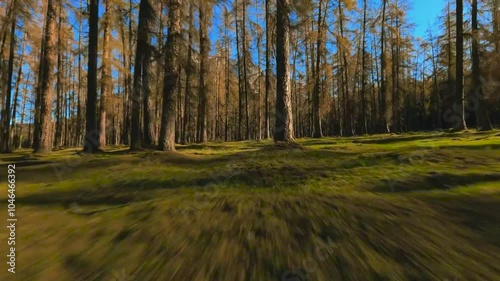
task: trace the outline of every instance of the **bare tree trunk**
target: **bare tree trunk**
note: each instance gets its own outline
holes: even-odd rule
[[[144,76],[146,76],[148,63],[144,63],[151,58],[148,56],[149,40],[149,29],[148,27],[150,22],[154,16],[154,10],[149,0],[141,0],[140,4],[138,28],[137,29],[137,38],[136,51],[133,80],[134,80],[133,92],[131,96],[132,110],[131,125],[131,142],[130,149],[135,150],[140,149],[142,145],[141,140],[141,120],[140,115],[142,102],[144,98],[142,94],[144,92],[145,82]]]
[[[472,68],[473,92],[471,95],[471,100],[474,102],[476,116],[476,126],[479,131],[487,131],[492,130],[492,125],[488,115],[488,111],[486,102],[482,87],[481,74],[480,64],[479,47],[479,43],[478,12],[478,0],[472,0],[472,30],[473,34],[472,41]]]
[[[153,130],[153,126],[151,118],[152,113],[151,102],[151,92],[152,94],[151,85],[151,72],[153,68],[151,66],[151,56],[147,56],[144,63],[143,84],[143,128],[143,139],[142,144],[147,147],[151,146],[153,143],[153,139],[154,135]]]
[[[321,64],[322,52],[323,42],[322,44],[323,36],[323,15],[322,11],[323,7],[323,0],[319,0],[317,26],[318,29],[316,45],[316,62],[315,69],[316,67],[315,76],[315,81],[313,93],[313,138],[321,138],[322,136],[321,118],[320,107],[320,97],[321,89],[320,91],[321,83]]]
[[[265,55],[266,59],[265,82],[265,138],[268,139],[270,138],[270,121],[269,96],[271,89],[270,74],[271,76],[270,61],[270,51],[271,47],[270,28],[270,0],[265,0],[265,6],[266,28],[266,48]]]
[[[62,120],[61,116],[62,110],[62,102],[63,86],[62,82],[63,76],[62,53],[62,43],[61,39],[62,35],[61,31],[62,25],[62,4],[59,3],[58,15],[59,21],[58,19],[57,36],[58,36],[57,43],[57,64],[56,87],[56,108],[55,115],[56,119],[55,130],[55,134],[54,147],[58,148],[62,145],[61,139],[62,141]]]
[[[16,18],[16,12],[17,4],[14,0],[12,4],[11,21],[11,30],[10,41],[9,54],[7,76],[6,80],[7,84],[5,95],[6,95],[6,101],[4,110],[4,119],[3,130],[2,135],[3,141],[1,141],[1,152],[8,152],[11,150],[10,143],[10,133],[11,111],[11,102],[12,82],[14,61],[15,45],[15,34],[17,21]]]
[[[291,99],[290,86],[289,44],[290,14],[290,4],[289,0],[277,0],[277,21],[276,52],[277,74],[277,86],[276,109],[276,116],[274,140],[276,142],[280,141],[289,142],[294,142],[293,129],[293,119]]]
[[[493,34],[495,35],[494,39],[495,51],[497,55],[500,55],[500,0],[494,0],[493,5],[493,11],[494,9],[493,16]]]
[[[47,7],[47,16],[45,20],[45,27],[41,58],[40,62],[41,66],[40,68],[41,72],[40,78],[38,82],[39,92],[40,93],[39,97],[40,113],[37,126],[38,131],[35,135],[36,140],[34,142],[34,152],[43,153],[49,153],[52,149],[51,134],[52,120],[51,116],[52,110],[52,83],[54,80],[54,70],[56,50],[56,0],[48,0]]]
[[[164,95],[163,102],[162,123],[160,133],[159,150],[166,151],[175,151],[175,126],[177,93],[178,65],[178,59],[177,59],[179,47],[182,39],[181,30],[181,0],[168,0],[169,21],[167,42],[166,46],[165,63],[165,71],[163,95]]]
[[[250,86],[247,74],[247,68],[248,64],[247,62],[248,54],[247,47],[248,49],[247,43],[246,36],[247,38],[246,25],[247,17],[246,13],[247,9],[247,4],[246,0],[243,0],[243,13],[242,18],[243,16],[242,31],[242,44],[243,66],[243,78],[244,88],[243,86],[245,97],[245,108],[246,130],[245,139],[248,140],[250,139],[249,108],[249,97],[248,97],[250,90]]]
[[[387,93],[385,71],[386,66],[385,51],[385,28],[386,14],[387,0],[383,0],[382,24],[381,27],[381,52],[380,56],[381,66],[381,87],[379,100],[380,114],[380,119],[379,123],[382,128],[385,128],[386,133],[389,131],[387,123],[387,110],[386,99]]]
[[[102,68],[101,89],[100,111],[99,130],[99,138],[101,147],[105,147],[107,143],[106,138],[106,121],[108,103],[107,100],[108,96],[112,93],[112,82],[113,84],[111,73],[111,53],[110,46],[111,13],[111,0],[105,0],[105,11],[103,25],[104,25],[103,46]]]
[[[210,10],[212,7],[211,3],[206,3],[206,1],[200,2],[199,15],[200,28],[199,32],[200,42],[200,64],[199,87],[199,100],[198,123],[199,127],[198,132],[198,142],[202,143],[207,141],[207,96],[208,88],[206,79],[209,75],[208,60],[210,49],[210,42],[208,36],[209,21],[212,13]]]
[[[236,34],[236,50],[237,58],[238,80],[238,117],[237,136],[236,140],[241,141],[242,139],[241,133],[242,133],[243,109],[243,92],[244,84],[243,80],[242,67],[240,47],[240,34],[239,29],[240,23],[239,25],[238,10],[238,0],[234,0],[235,12]]]
[[[152,146],[154,133],[153,132],[153,125],[151,122],[151,116],[152,112],[151,105],[151,92],[152,94],[151,85],[151,80],[153,68],[151,66],[152,56],[151,35],[151,28],[153,21],[156,17],[156,13],[153,7],[149,1],[147,2],[148,6],[148,12],[145,19],[145,33],[146,38],[143,62],[143,71],[142,75],[143,83],[143,139],[142,144],[147,147]]]
[[[361,105],[360,109],[362,126],[362,134],[368,134],[368,127],[366,113],[367,109],[366,104],[366,55],[367,57],[366,50],[366,35],[367,13],[367,0],[363,0],[363,11],[362,44],[362,48],[361,53],[362,57],[361,82],[361,97],[360,99]]]
[[[463,46],[464,42],[463,37],[463,0],[456,0],[456,24],[457,30],[456,53],[456,80],[457,78],[456,87],[455,104],[459,105],[458,106],[459,112],[457,112],[458,116],[460,120],[455,123],[453,128],[455,131],[459,131],[467,129],[465,118],[464,96],[463,85],[464,74],[463,63]]]
[[[189,3],[188,28],[189,29],[188,34],[187,58],[187,62],[185,70],[186,79],[185,84],[184,109],[183,127],[182,134],[182,143],[188,143],[189,127],[191,119],[191,99],[190,101],[191,93],[191,80],[194,67],[192,55],[193,45],[194,23],[194,3]]]
[[[229,140],[229,134],[228,136],[229,126],[229,116],[230,94],[230,79],[231,75],[230,54],[230,40],[228,32],[229,30],[229,13],[226,8],[225,12],[224,17],[225,30],[226,60],[225,66],[226,66],[225,101],[225,136],[224,138],[226,142]]]
[[[80,146],[81,142],[81,131],[83,126],[82,121],[82,117],[83,111],[81,102],[82,94],[82,89],[81,84],[83,83],[78,83],[77,106],[77,116],[76,133],[75,140],[76,146]],[[82,21],[81,17],[79,20],[78,35],[78,81],[83,81],[82,70],[82,31],[83,33],[82,26]],[[80,13],[83,9],[83,0],[80,0]]]
[[[257,121],[258,127],[257,136],[257,140],[261,140],[262,138],[262,109],[261,111],[262,106],[261,87],[261,46],[261,35],[258,35],[257,42],[257,47],[258,57],[257,61],[258,61],[257,65],[258,75],[258,93],[257,114]]]
[[[17,148],[21,148],[22,147],[23,137],[24,117],[25,118],[26,107],[28,100],[28,89],[30,77],[30,73],[29,71],[26,78],[25,89],[23,92],[22,105],[20,123],[20,127],[18,135],[18,139]],[[29,124],[31,125],[31,120],[29,120]]]
[[[22,77],[23,72],[22,71],[24,62],[25,48],[26,37],[27,33],[25,32],[24,31],[23,42],[21,48],[21,54],[18,68],[16,81],[15,86],[14,102],[13,106],[12,115],[12,131],[14,131],[13,138],[13,142],[11,146],[11,147],[16,148],[18,147],[16,140],[18,138],[18,134],[16,132],[16,116],[17,112],[18,100],[20,88]]]
[[[122,41],[122,65],[124,69],[126,69],[123,79],[124,84],[123,87],[123,103],[122,114],[123,112],[122,122],[121,143],[127,145],[129,144],[130,123],[129,112],[129,108],[130,100],[129,98],[131,90],[130,84],[131,76],[130,70],[131,66],[130,57],[127,53],[130,52],[131,40],[131,34],[129,34],[129,48],[127,48],[126,36],[125,27],[125,20],[126,19],[122,18],[120,26],[120,34]]]
[[[342,46],[339,51],[342,57],[343,79],[344,92],[343,103],[343,108],[344,114],[343,118],[345,119],[345,130],[349,135],[353,135],[353,131],[352,118],[350,97],[349,90],[349,81],[350,77],[349,74],[348,51],[346,47]],[[344,15],[341,2],[340,1],[338,5],[339,13],[339,23],[340,35],[342,39],[345,39],[344,34]]]

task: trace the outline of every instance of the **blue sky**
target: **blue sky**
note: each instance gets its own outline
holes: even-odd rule
[[[409,13],[409,18],[411,22],[415,23],[415,36],[424,37],[429,26],[434,26],[446,3],[446,0],[410,0],[411,9]]]

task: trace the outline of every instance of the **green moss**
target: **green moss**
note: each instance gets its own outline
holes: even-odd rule
[[[47,155],[32,155],[27,149],[0,156],[0,164],[16,164],[19,221],[18,237],[20,245],[19,258],[27,268],[18,280],[111,280],[123,270],[136,280],[285,280],[299,275],[311,280],[493,280],[500,275],[500,218],[500,137],[498,132],[480,133],[471,131],[462,133],[416,133],[401,135],[383,135],[346,138],[300,139],[297,146],[276,146],[269,140],[257,142],[211,143],[200,145],[180,145],[176,153],[145,151],[130,153],[122,146],[109,148],[100,155],[79,155],[77,149],[66,149]],[[1,202],[6,202],[6,189],[0,189]],[[6,179],[6,169],[1,169],[0,178]],[[6,252],[6,244],[0,244],[0,252]],[[0,272],[0,280],[8,278],[4,272]]]

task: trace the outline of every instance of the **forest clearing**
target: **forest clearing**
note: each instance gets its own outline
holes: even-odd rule
[[[0,0],[0,219],[5,220],[0,232],[0,281],[395,281],[500,281],[500,0],[25,0]]]
[[[14,279],[5,271],[0,271],[0,280],[261,280],[465,280],[497,280],[500,273],[500,132],[492,131],[487,133],[470,132],[452,133],[419,133],[399,135],[381,135],[346,138],[300,139],[295,146],[277,146],[268,141],[195,144],[180,146],[177,152],[140,151],[131,153],[124,147],[109,147],[104,153],[81,155],[77,149],[64,149],[48,155],[32,154],[28,150],[2,155],[0,164],[11,163],[17,165],[17,182],[19,262],[21,268]],[[3,209],[7,192],[2,188],[0,195]],[[1,243],[0,252],[6,251],[6,244]]]

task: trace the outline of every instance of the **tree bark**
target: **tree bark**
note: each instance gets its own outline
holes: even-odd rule
[[[188,138],[191,134],[189,131],[190,127],[191,115],[191,80],[194,68],[192,55],[193,45],[194,24],[194,3],[189,3],[188,28],[187,61],[185,68],[186,81],[185,82],[184,110],[183,126],[182,135],[182,141],[184,144],[188,143]]]
[[[480,59],[479,52],[479,39],[478,16],[478,0],[472,0],[472,30],[473,34],[472,41],[472,78],[473,86],[472,88],[473,92],[470,99],[474,103],[476,116],[476,124],[477,130],[482,131],[487,131],[492,130],[492,125],[488,115],[487,105],[483,91],[481,77]]]
[[[362,66],[361,73],[361,96],[360,101],[361,105],[360,109],[362,126],[362,134],[368,134],[368,127],[366,113],[367,110],[366,105],[366,55],[367,57],[366,50],[366,36],[367,14],[367,0],[363,0],[363,13],[362,36],[362,47],[361,54],[362,58],[361,62]]]
[[[381,66],[381,77],[380,75],[381,83],[381,87],[379,100],[380,114],[380,118],[379,125],[384,128],[387,133],[389,130],[387,124],[387,109],[386,100],[387,92],[386,83],[385,70],[386,66],[385,53],[385,28],[386,14],[387,0],[383,0],[382,22],[381,27],[381,52],[380,56]],[[381,132],[385,130],[382,128]]]
[[[18,102],[19,93],[21,85],[22,75],[23,77],[23,71],[22,73],[23,68],[25,52],[26,32],[24,32],[23,41],[23,43],[21,47],[21,54],[18,68],[16,81],[15,86],[15,91],[13,103],[12,118],[12,131],[14,132],[13,137],[13,142],[11,145],[12,148],[17,148],[18,146],[16,139],[17,139],[18,135],[16,131],[16,118]],[[10,150],[10,148],[6,150]],[[22,131],[22,126],[21,129]]]
[[[198,89],[199,97],[198,125],[199,125],[197,142],[202,143],[207,141],[207,96],[208,88],[206,79],[209,75],[208,60],[210,49],[210,42],[208,36],[209,21],[211,18],[211,14],[212,5],[204,1],[200,1],[199,16],[200,28],[199,32],[200,42],[200,64],[199,87]]]
[[[3,109],[4,113],[4,119],[3,130],[2,134],[3,138],[1,150],[3,152],[8,152],[11,150],[10,143],[10,133],[11,111],[12,82],[14,61],[15,45],[15,34],[17,21],[16,16],[16,0],[12,3],[11,22],[11,30],[10,41],[9,54],[7,76],[6,83],[7,81],[6,93],[5,91],[6,99],[5,108]]]
[[[180,44],[182,39],[181,30],[181,0],[168,0],[169,21],[168,26],[168,33],[166,46],[165,63],[164,90],[163,88],[162,123],[160,133],[159,150],[166,151],[175,151],[175,119],[177,114],[176,109],[177,92],[178,66],[178,60],[177,58]]]
[[[281,141],[286,142],[294,142],[293,129],[293,119],[291,99],[290,86],[289,44],[290,14],[290,0],[277,0],[277,21],[276,52],[277,78],[276,115],[274,139],[275,142]]]
[[[35,139],[34,144],[34,152],[39,153],[47,153],[51,151],[52,145],[51,139],[52,131],[52,120],[51,116],[52,110],[52,84],[54,80],[54,69],[56,58],[56,0],[48,0],[44,36],[42,47],[41,66],[41,73],[39,83],[39,96],[40,100],[39,104],[40,108],[37,129],[37,131],[34,135]]]
[[[320,0],[318,4],[318,10],[317,29],[318,27],[316,46],[316,62],[315,69],[316,67],[315,76],[315,81],[313,93],[313,138],[322,138],[321,115],[320,111],[321,75],[321,64],[322,52],[323,42],[322,44],[323,36],[323,21],[322,16],[323,2],[324,1]]]
[[[270,61],[270,51],[271,47],[270,28],[270,0],[265,0],[265,14],[266,20],[265,18],[266,30],[266,48],[265,55],[266,59],[265,82],[265,138],[268,139],[270,138],[270,118],[269,97],[271,89],[270,74],[271,76]]]
[[[90,14],[89,21],[89,44],[87,88],[86,117],[86,133],[84,149],[83,151],[89,153],[94,153],[99,151],[100,144],[99,141],[99,133],[97,125],[97,116],[96,112],[97,100],[97,63],[98,41],[98,34],[99,36],[98,26],[99,16],[98,18],[99,0],[90,0],[89,9]]]
[[[111,73],[111,53],[110,46],[111,12],[111,0],[105,0],[105,11],[103,25],[104,32],[103,37],[103,48],[102,67],[101,90],[100,109],[99,132],[99,140],[101,147],[105,147],[107,143],[106,138],[106,133],[107,99],[112,92],[113,83]]]
[[[467,129],[465,118],[464,94],[463,85],[464,76],[463,61],[463,46],[464,42],[463,37],[463,0],[456,0],[456,30],[457,34],[456,47],[456,78],[455,107],[455,112],[458,116],[453,128],[455,131],[459,131]]]

